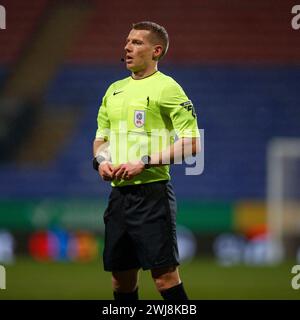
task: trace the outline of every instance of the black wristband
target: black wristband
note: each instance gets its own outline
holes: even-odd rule
[[[102,162],[106,160],[103,156],[96,156],[98,157],[94,157],[93,160],[93,167],[97,172],[99,168],[99,166]]]

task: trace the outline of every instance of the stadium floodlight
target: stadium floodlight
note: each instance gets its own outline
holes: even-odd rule
[[[300,138],[276,138],[269,143],[267,153],[267,220],[269,236],[272,243],[277,249],[276,253],[273,258],[274,261],[281,261],[284,257],[290,257],[295,258],[300,244]]]

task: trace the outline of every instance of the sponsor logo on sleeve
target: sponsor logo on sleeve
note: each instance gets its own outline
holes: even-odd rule
[[[194,117],[195,119],[196,115],[195,109],[191,100],[189,100],[187,101],[180,104],[180,105],[184,107],[186,110],[191,112],[193,117]]]

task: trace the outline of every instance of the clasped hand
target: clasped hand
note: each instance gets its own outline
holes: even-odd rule
[[[114,167],[111,162],[107,161],[103,161],[99,166],[98,171],[103,180],[108,181],[115,180],[113,179],[119,180],[123,179],[125,180],[129,180],[133,178],[135,176],[139,174],[145,169],[144,164],[142,161],[128,162]]]

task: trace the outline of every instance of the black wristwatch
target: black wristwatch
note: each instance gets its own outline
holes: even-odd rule
[[[93,167],[97,172],[99,168],[99,166],[102,162],[106,160],[106,158],[100,155],[98,156],[93,158]]]
[[[145,155],[141,157],[141,161],[142,161],[145,167],[145,169],[149,169],[151,166],[150,167],[151,163],[151,157],[149,155]]]

